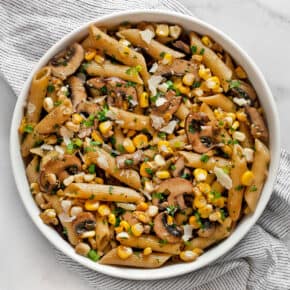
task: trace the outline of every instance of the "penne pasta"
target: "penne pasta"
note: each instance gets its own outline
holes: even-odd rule
[[[96,246],[98,250],[99,251],[103,251],[108,245],[110,241],[110,231],[107,219],[106,217],[98,216],[97,215],[96,222],[96,226],[95,230],[96,234],[95,238],[96,242]]]
[[[179,118],[181,120],[185,120],[185,119],[190,112],[190,111],[186,106],[184,103],[181,103],[178,109],[175,113],[175,116]]]
[[[28,165],[26,169],[26,173],[29,183],[34,183],[38,182],[39,174],[39,160],[38,156],[34,156],[30,163]]]
[[[216,120],[214,113],[211,108],[210,108],[206,102],[203,102],[200,107],[200,112],[202,112],[206,114],[208,116],[209,120],[213,121]]]
[[[204,97],[199,97],[199,100],[207,104],[216,108],[220,108],[225,111],[228,112],[235,112],[235,106],[234,104],[229,98],[222,94],[215,94],[215,95]]]
[[[134,253],[129,257],[126,259],[122,259],[118,256],[117,251],[117,249],[113,249],[103,257],[100,261],[101,264],[117,265],[133,267],[140,268],[157,268],[163,265],[171,256],[170,254],[162,253],[153,253],[147,256],[145,256],[140,253]]]

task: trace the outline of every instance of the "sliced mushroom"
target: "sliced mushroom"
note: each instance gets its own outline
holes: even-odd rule
[[[46,192],[50,192],[56,190],[59,186],[62,181],[71,174],[76,174],[81,168],[81,161],[76,156],[72,155],[64,155],[64,158],[62,160],[58,159],[53,159],[47,162],[41,169],[39,180],[40,186],[42,190]]]
[[[87,116],[92,115],[97,113],[99,109],[99,106],[97,104],[88,102],[81,102],[76,108],[76,112],[78,113],[82,113],[86,115]]]
[[[70,46],[66,49],[55,56],[52,59],[50,63],[52,73],[54,76],[59,78],[63,80],[74,73],[77,70],[84,58],[84,50],[81,45],[77,44],[79,43],[74,43],[74,44]]]
[[[162,212],[157,215],[154,220],[154,225],[153,229],[156,234],[160,239],[165,240],[169,243],[176,243],[180,242],[183,232],[182,228],[178,226],[175,224],[169,225],[167,222],[168,213]]]
[[[90,231],[95,229],[96,225],[96,220],[93,214],[88,212],[81,212],[77,217],[72,223],[72,226],[77,235],[80,235],[87,231]]]
[[[181,76],[188,72],[190,72],[194,74],[197,80],[199,79],[198,72],[198,67],[196,63],[192,61],[189,61],[181,59],[176,59],[170,64],[162,64],[162,63],[158,65],[158,68],[155,74],[157,75],[161,75],[167,77],[174,75],[179,76]]]
[[[95,98],[104,95],[102,88],[104,88],[106,85],[104,78],[98,77],[94,77],[96,78],[92,78],[86,81],[86,85],[90,94]]]
[[[246,111],[250,119],[251,123],[251,133],[253,136],[253,137],[261,140],[266,143],[268,142],[269,135],[268,130],[265,123],[264,119],[255,107],[251,107],[247,106],[246,109]]]
[[[216,227],[214,224],[210,224],[209,227],[206,227],[198,230],[198,232],[197,232],[199,237],[203,237],[207,238],[212,236],[214,234]]]
[[[181,40],[178,40],[172,43],[174,47],[182,51],[187,54],[190,54],[191,50],[190,52],[190,46]]]
[[[176,161],[174,165],[175,165],[175,168],[172,173],[174,177],[179,177],[181,174],[183,170],[185,165],[184,163],[184,159],[181,155],[181,157],[179,157]]]
[[[76,106],[87,99],[87,96],[85,88],[82,80],[79,78],[75,76],[71,76],[68,81],[71,91],[71,96],[72,100],[73,108],[76,108]]]
[[[185,128],[188,140],[188,141],[192,146],[193,150],[198,153],[205,153],[213,148],[219,145],[214,143],[215,139],[216,131],[217,127],[214,123],[210,121],[206,114],[201,112],[196,113],[190,113],[186,118],[185,124]]]
[[[130,168],[137,165],[144,160],[144,155],[142,150],[138,150],[131,154],[124,154],[116,157],[116,159],[117,167],[121,169],[126,168]]]
[[[133,212],[126,211],[122,216],[122,218],[130,224],[130,226],[131,226],[139,222],[137,218],[131,213]]]
[[[255,91],[253,87],[249,84],[241,80],[232,80],[232,82],[237,82],[239,85],[231,89],[232,94],[236,97],[239,98],[241,98],[250,99],[252,102],[256,100],[257,96]]]

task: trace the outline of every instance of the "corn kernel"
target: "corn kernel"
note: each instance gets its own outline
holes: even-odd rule
[[[172,216],[168,215],[167,218],[167,224],[169,225],[173,225],[174,221]]]
[[[196,181],[200,182],[201,181],[205,181],[207,177],[208,174],[206,170],[200,168],[196,168],[193,173],[194,177],[195,177]]]
[[[111,213],[110,215],[109,213],[108,221],[110,224],[115,225],[116,223],[116,218],[115,214]]]
[[[120,245],[120,246],[117,247],[117,254],[120,258],[125,260],[126,259],[130,257],[133,253],[133,252],[132,248]]]
[[[197,62],[202,62],[203,58],[203,55],[194,54],[193,56],[192,54],[192,60],[196,61]]]
[[[136,148],[140,149],[148,146],[148,137],[144,134],[139,134],[133,138],[133,142],[136,147]]]
[[[246,122],[247,120],[247,116],[245,112],[239,111],[241,112],[237,112],[236,114],[236,118],[237,116],[238,121],[242,122]]]
[[[98,177],[96,177],[95,180],[97,184],[104,184],[104,180],[102,178]]]
[[[245,172],[244,172],[241,178],[241,181],[242,185],[246,186],[250,186],[253,182],[255,177],[252,171],[248,170]]]
[[[162,63],[165,64],[171,64],[173,60],[173,56],[169,53],[165,53],[164,58],[163,56]]]
[[[137,223],[133,225],[132,224],[131,230],[133,235],[137,237],[141,236],[144,230],[144,228],[142,224],[141,223]]]
[[[105,60],[103,56],[98,54],[94,57],[95,62],[99,64],[103,64],[103,63]]]
[[[147,92],[143,92],[144,93],[141,93],[140,97],[140,101],[139,101],[141,109],[142,108],[147,108],[149,105],[149,96]]]
[[[199,212],[201,217],[204,218],[208,218],[209,216],[213,211],[213,206],[210,204],[208,204],[203,207],[198,209],[198,213]]]
[[[149,177],[147,178],[151,177],[151,171],[153,174],[152,168],[148,162],[143,162],[140,167],[140,175],[144,177]]]
[[[236,114],[231,112],[230,112],[225,115],[228,117],[230,117],[234,122],[236,119]]]
[[[129,231],[130,227],[130,225],[127,221],[123,220],[120,222],[120,226],[124,229],[122,230]]]
[[[192,229],[199,229],[200,227],[200,221],[199,223],[196,217],[197,216],[190,216],[189,220],[189,224],[194,228]]]
[[[210,38],[207,36],[203,36],[201,39],[202,43],[207,46],[210,47],[212,46],[212,42]]]
[[[205,83],[207,88],[210,89],[218,89],[220,86],[220,81],[218,77],[215,76],[207,78],[206,82]]]
[[[191,86],[193,84],[195,77],[193,73],[186,73],[183,78],[182,80],[184,84],[184,85],[189,86]]]
[[[232,126],[231,128],[234,130],[236,130],[239,126],[239,122],[237,121],[235,121]]]
[[[135,211],[133,214],[140,222],[145,223],[145,224],[150,222],[150,218],[147,213],[145,213],[142,211]]]
[[[72,115],[72,122],[75,124],[79,124],[83,121],[83,117],[79,114],[76,113]]]
[[[179,86],[179,88],[178,88],[181,94],[183,94],[188,95],[190,92],[190,88],[185,86]]]
[[[192,251],[199,256],[200,255],[204,252],[203,251],[201,248],[194,248]]]
[[[113,125],[111,121],[106,121],[99,124],[99,129],[103,135],[107,135],[111,130]]]
[[[136,149],[136,148],[133,142],[130,138],[125,138],[123,142],[123,145],[125,149],[128,153],[134,153]]]
[[[196,196],[194,199],[193,204],[195,208],[200,208],[204,207],[207,203],[207,202],[204,196],[200,195],[201,196]]]
[[[197,186],[201,192],[205,193],[209,193],[211,189],[211,186],[208,184],[204,182],[200,182],[202,183],[198,183]]]
[[[120,226],[116,227],[114,229],[117,234],[121,233],[122,231],[123,233],[123,228]]]
[[[170,174],[169,171],[165,170],[161,170],[163,171],[158,171],[156,172],[156,176],[160,179],[165,179],[170,178]]]
[[[52,111],[54,108],[54,103],[52,98],[50,97],[45,97],[43,101],[43,108],[48,112]]]
[[[233,150],[231,146],[227,145],[223,145],[221,148],[223,152],[227,154],[228,156],[232,156]]]
[[[150,247],[146,247],[145,249],[144,247],[143,254],[145,256],[147,256],[151,254],[152,252],[152,248]]]
[[[197,254],[192,251],[188,250],[186,251],[179,252],[181,253],[179,255],[181,260],[185,262],[190,262],[195,260],[198,256]]]
[[[141,203],[137,205],[136,209],[139,211],[146,211],[147,210],[149,206],[148,203],[144,202],[141,202]]]
[[[99,206],[99,201],[91,200],[87,200],[85,203],[85,209],[89,211],[94,211],[98,210]]]
[[[225,116],[224,112],[220,111],[222,110],[216,109],[215,108],[214,113],[215,117],[219,120],[223,119]]]
[[[148,216],[153,217],[157,215],[159,210],[157,206],[153,205],[151,205],[148,207],[147,214],[148,212]]]
[[[158,26],[157,24],[156,31],[156,35],[162,37],[167,37],[169,34],[169,29],[168,25],[164,24],[159,24]]]
[[[159,140],[157,146],[158,144],[158,148],[159,152],[167,154],[167,153],[171,153],[173,152],[170,146],[170,143],[168,141],[164,140]]]
[[[98,142],[103,143],[103,139],[102,138],[98,133],[98,132],[94,130],[91,135],[91,136],[93,140]]]
[[[108,216],[111,212],[110,208],[108,206],[103,204],[104,205],[100,205],[98,208],[98,213],[102,216]]]
[[[213,200],[212,199],[212,204],[219,208],[223,208],[225,205],[226,198],[224,197],[219,197],[221,198],[217,198]]]
[[[211,213],[209,216],[209,220],[212,221],[217,221],[221,219],[221,215],[220,211],[218,211]]]
[[[202,78],[204,80],[206,80],[210,78],[211,76],[211,72],[209,68],[205,68],[201,66],[201,67],[198,72],[198,73],[201,79]]]
[[[91,61],[96,55],[96,50],[92,49],[88,49],[85,53],[85,60],[87,61]]]
[[[238,66],[235,70],[235,72],[238,78],[241,79],[246,79],[247,77],[247,75],[243,68],[240,66]]]

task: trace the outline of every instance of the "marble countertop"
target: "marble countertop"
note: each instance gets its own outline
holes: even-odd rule
[[[179,0],[198,17],[222,30],[240,44],[256,62],[264,74],[271,88],[277,104],[280,116],[282,135],[282,146],[290,152],[290,136],[289,132],[290,118],[290,76],[289,72],[290,62],[290,41],[289,37],[290,25],[290,1],[285,0]],[[15,188],[12,195],[5,194],[5,188],[14,184],[12,175],[8,174],[7,178],[1,181],[2,198],[0,204],[0,219],[7,225],[2,230],[0,238],[0,290],[7,290],[52,290],[80,290],[89,289],[88,284],[75,273],[71,272],[64,266],[57,263],[53,250],[50,244],[39,232],[30,219],[19,199]],[[6,132],[5,138],[0,140],[0,149],[4,152],[8,152],[8,128],[9,124],[0,113],[0,129]],[[5,160],[1,158],[0,171],[6,170],[11,171],[8,156],[4,156]],[[14,100],[8,100],[6,105],[7,109],[12,109],[14,105]]]

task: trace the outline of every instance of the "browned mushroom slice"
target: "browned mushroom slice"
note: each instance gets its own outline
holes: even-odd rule
[[[216,128],[214,124],[210,122],[206,114],[201,112],[196,113],[191,113],[187,116],[185,124],[185,128],[188,140],[188,141],[192,146],[194,151],[198,153],[206,153],[218,144],[214,144],[214,141]]]
[[[52,59],[50,63],[52,73],[54,76],[59,78],[63,80],[74,73],[77,70],[84,58],[84,50],[81,45],[77,44],[79,43],[74,43],[74,44],[70,46],[66,49],[55,56]]]
[[[121,169],[126,168],[130,168],[137,165],[144,160],[144,155],[142,150],[138,150],[131,154],[124,154],[116,157],[116,161],[117,167]]]
[[[188,72],[189,72],[193,73],[196,77],[196,79],[199,79],[198,72],[198,68],[197,64],[192,61],[189,61],[181,59],[176,59],[170,64],[159,64],[157,70],[155,74],[165,76],[165,77],[174,75],[181,76]]]
[[[91,213],[87,212],[83,212],[79,214],[78,214],[77,218],[72,222],[72,226],[76,234],[79,235],[83,234],[84,232],[94,230],[96,225],[96,221],[94,215]]]
[[[139,222],[137,218],[131,213],[133,212],[126,211],[122,216],[123,219],[128,222],[130,226],[131,226]]]
[[[232,88],[231,89],[232,94],[236,97],[241,98],[250,99],[251,101],[255,101],[257,97],[256,93],[253,87],[249,84],[241,80],[233,80],[230,82],[234,83],[235,81],[238,85]]]
[[[162,212],[157,215],[154,220],[154,225],[153,229],[156,234],[160,239],[165,240],[169,243],[177,243],[181,241],[181,238],[183,234],[183,229],[175,224],[169,225],[167,221],[168,214],[164,212]]]
[[[76,108],[77,113],[82,113],[88,116],[91,115],[98,113],[99,107],[97,104],[93,103],[85,102],[81,102]]]
[[[182,51],[187,54],[190,54],[191,50],[190,52],[190,46],[184,42],[180,40],[178,40],[172,43],[174,47]]]
[[[62,181],[71,174],[77,173],[81,168],[81,161],[76,156],[72,155],[64,155],[63,160],[53,159],[47,162],[41,169],[39,180],[40,186],[43,191],[47,192],[51,192],[57,189]]]
[[[181,174],[184,168],[184,159],[183,157],[179,157],[176,161],[174,165],[175,167],[175,168],[172,173],[174,177],[179,177]]]
[[[251,133],[253,136],[253,137],[261,140],[266,143],[268,142],[269,135],[268,130],[265,123],[264,119],[255,107],[251,107],[247,106],[246,109],[246,111],[250,119],[251,123]]]
[[[68,81],[71,91],[71,96],[72,100],[73,108],[76,108],[77,105],[83,101],[87,100],[87,96],[85,88],[81,79],[75,76],[71,76]]]

